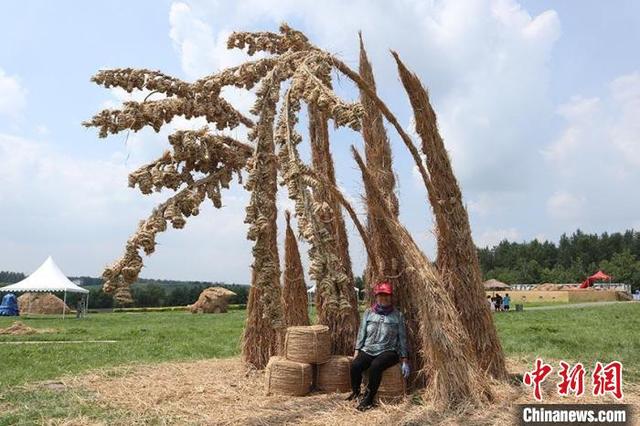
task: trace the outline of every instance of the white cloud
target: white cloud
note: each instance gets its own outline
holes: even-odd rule
[[[10,119],[16,119],[20,118],[25,108],[27,103],[26,99],[27,93],[26,89],[22,87],[17,77],[8,75],[6,73],[1,67],[0,69],[0,117],[4,116]]]
[[[636,71],[616,78],[608,86],[609,91],[598,97],[585,98],[577,95],[558,107],[557,112],[566,122],[560,136],[543,152],[549,168],[549,177],[554,186],[547,202],[548,212],[551,218],[572,226],[598,230],[624,230],[634,225],[640,205],[638,197],[630,196],[640,184],[640,98],[640,73]]]

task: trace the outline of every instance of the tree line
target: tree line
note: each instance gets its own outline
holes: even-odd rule
[[[629,230],[622,233],[589,234],[578,230],[570,235],[563,234],[557,244],[547,241],[541,242],[536,239],[532,241],[518,243],[505,240],[493,247],[478,248],[479,259],[485,280],[493,278],[509,284],[521,283],[525,284],[552,283],[574,283],[581,282],[588,276],[600,269],[613,277],[613,282],[632,284],[633,290],[640,288],[640,232]]]

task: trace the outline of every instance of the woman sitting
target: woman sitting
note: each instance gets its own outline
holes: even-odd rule
[[[373,407],[375,397],[379,387],[384,370],[402,361],[402,373],[405,378],[409,376],[410,369],[407,360],[408,353],[407,349],[405,325],[402,313],[395,309],[392,303],[392,286],[387,282],[381,282],[374,287],[375,302],[363,315],[358,333],[354,358],[350,369],[352,392],[348,400],[359,399],[363,371],[369,369],[368,386],[357,407],[361,412]]]

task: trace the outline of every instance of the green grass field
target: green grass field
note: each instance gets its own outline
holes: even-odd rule
[[[77,375],[87,370],[132,363],[145,363],[233,356],[239,354],[239,343],[246,311],[231,311],[224,315],[194,315],[184,312],[157,312],[92,314],[85,320],[49,318],[20,319],[26,324],[36,328],[56,328],[58,333],[23,336],[0,336],[0,359],[2,363],[0,374],[0,424],[28,423],[30,416],[46,413],[47,417],[65,418],[70,409],[75,415],[84,414],[106,420],[119,413],[86,404],[77,404],[77,394],[72,398],[60,392],[30,389],[22,386],[33,382],[54,379],[63,375]],[[640,382],[640,307],[638,303],[624,303],[606,306],[502,313],[494,314],[506,355],[533,361],[537,355],[549,359],[579,361],[590,367],[597,360],[605,362],[618,359],[624,363],[624,380],[630,382]],[[1,342],[33,341],[36,340],[116,340],[118,343],[54,344],[6,344]],[[2,404],[21,405],[20,413],[2,414]],[[11,324],[14,319],[0,317],[0,328]]]

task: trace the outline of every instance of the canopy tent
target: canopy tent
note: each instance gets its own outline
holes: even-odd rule
[[[507,290],[511,288],[509,285],[499,281],[495,279],[491,279],[484,282],[483,283],[485,290]]]
[[[589,277],[584,281],[582,283],[579,288],[583,289],[592,286],[594,282],[599,281],[607,281],[611,282],[612,278],[612,277],[606,274],[603,271],[599,270],[596,273]]]
[[[77,285],[68,279],[55,263],[50,255],[40,267],[25,279],[17,283],[0,288],[0,292],[10,292],[14,293],[23,292],[45,292],[49,293],[64,292],[64,303],[66,307],[66,293],[77,293],[88,294],[89,291]],[[84,310],[88,304],[88,296],[85,300]],[[63,308],[63,319],[65,313]]]

